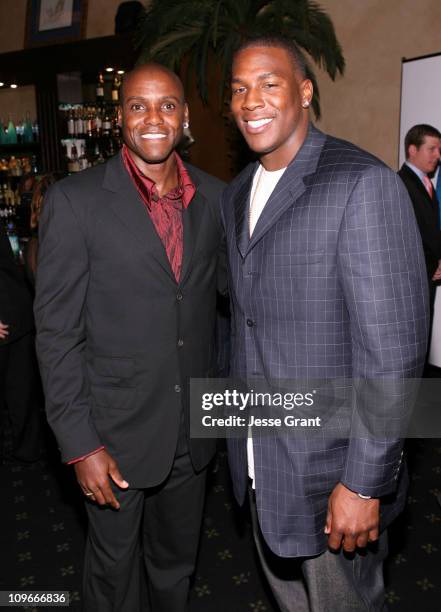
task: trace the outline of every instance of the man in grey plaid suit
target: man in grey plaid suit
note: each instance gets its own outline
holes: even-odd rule
[[[233,60],[231,113],[247,143],[260,159],[247,167],[224,192],[222,207],[228,245],[231,299],[233,316],[231,375],[253,385],[253,381],[290,379],[403,380],[420,376],[426,350],[428,321],[427,288],[421,243],[407,191],[396,174],[375,157],[349,143],[323,134],[309,123],[309,107],[313,94],[311,81],[306,78],[304,58],[291,42],[278,37],[262,37],[242,43]],[[236,498],[242,504],[249,489],[255,539],[262,564],[281,610],[311,611],[382,610],[384,605],[382,562],[388,549],[384,529],[403,507],[406,485],[401,436],[363,436],[353,430],[355,406],[364,401],[355,393],[348,420],[338,421],[336,434],[301,438],[283,433],[228,441],[230,465]],[[381,402],[374,407],[382,423],[389,423],[388,405]],[[400,401],[391,414],[390,418],[400,416]]]

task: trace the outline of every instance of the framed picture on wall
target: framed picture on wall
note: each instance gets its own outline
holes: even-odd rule
[[[67,42],[81,39],[85,33],[87,10],[87,0],[28,0],[27,9],[26,29],[25,40],[25,47],[30,47]]]

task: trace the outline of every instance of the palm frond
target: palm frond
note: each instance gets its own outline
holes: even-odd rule
[[[187,57],[187,72],[195,73],[198,90],[204,103],[208,101],[208,76],[210,55],[219,63],[221,70],[221,80],[219,84],[220,100],[224,99],[226,85],[235,48],[246,37],[257,34],[281,33],[293,39],[312,59],[318,66],[323,67],[333,80],[344,71],[344,57],[331,20],[315,0],[152,0],[139,25],[136,37],[136,44],[141,50],[140,61],[157,60],[179,71],[183,61]],[[313,83],[315,92],[312,104],[316,116],[320,117],[319,91],[313,69],[308,65],[308,77]]]

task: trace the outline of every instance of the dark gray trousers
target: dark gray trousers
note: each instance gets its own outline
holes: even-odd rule
[[[387,532],[381,534],[378,542],[368,546],[365,551],[346,556],[342,551],[335,553],[328,550],[316,557],[284,558],[278,557],[269,548],[265,542],[259,526],[254,493],[250,487],[250,505],[253,528],[253,534],[262,567],[281,612],[378,612],[386,610],[384,598],[383,562],[387,555]]]

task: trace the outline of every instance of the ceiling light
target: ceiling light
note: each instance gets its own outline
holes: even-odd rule
[[[112,67],[106,67],[105,70],[107,72],[113,72],[114,70],[114,68]]]
[[[18,85],[14,83],[13,82],[10,86],[10,88],[13,88],[14,89],[18,87]]]

